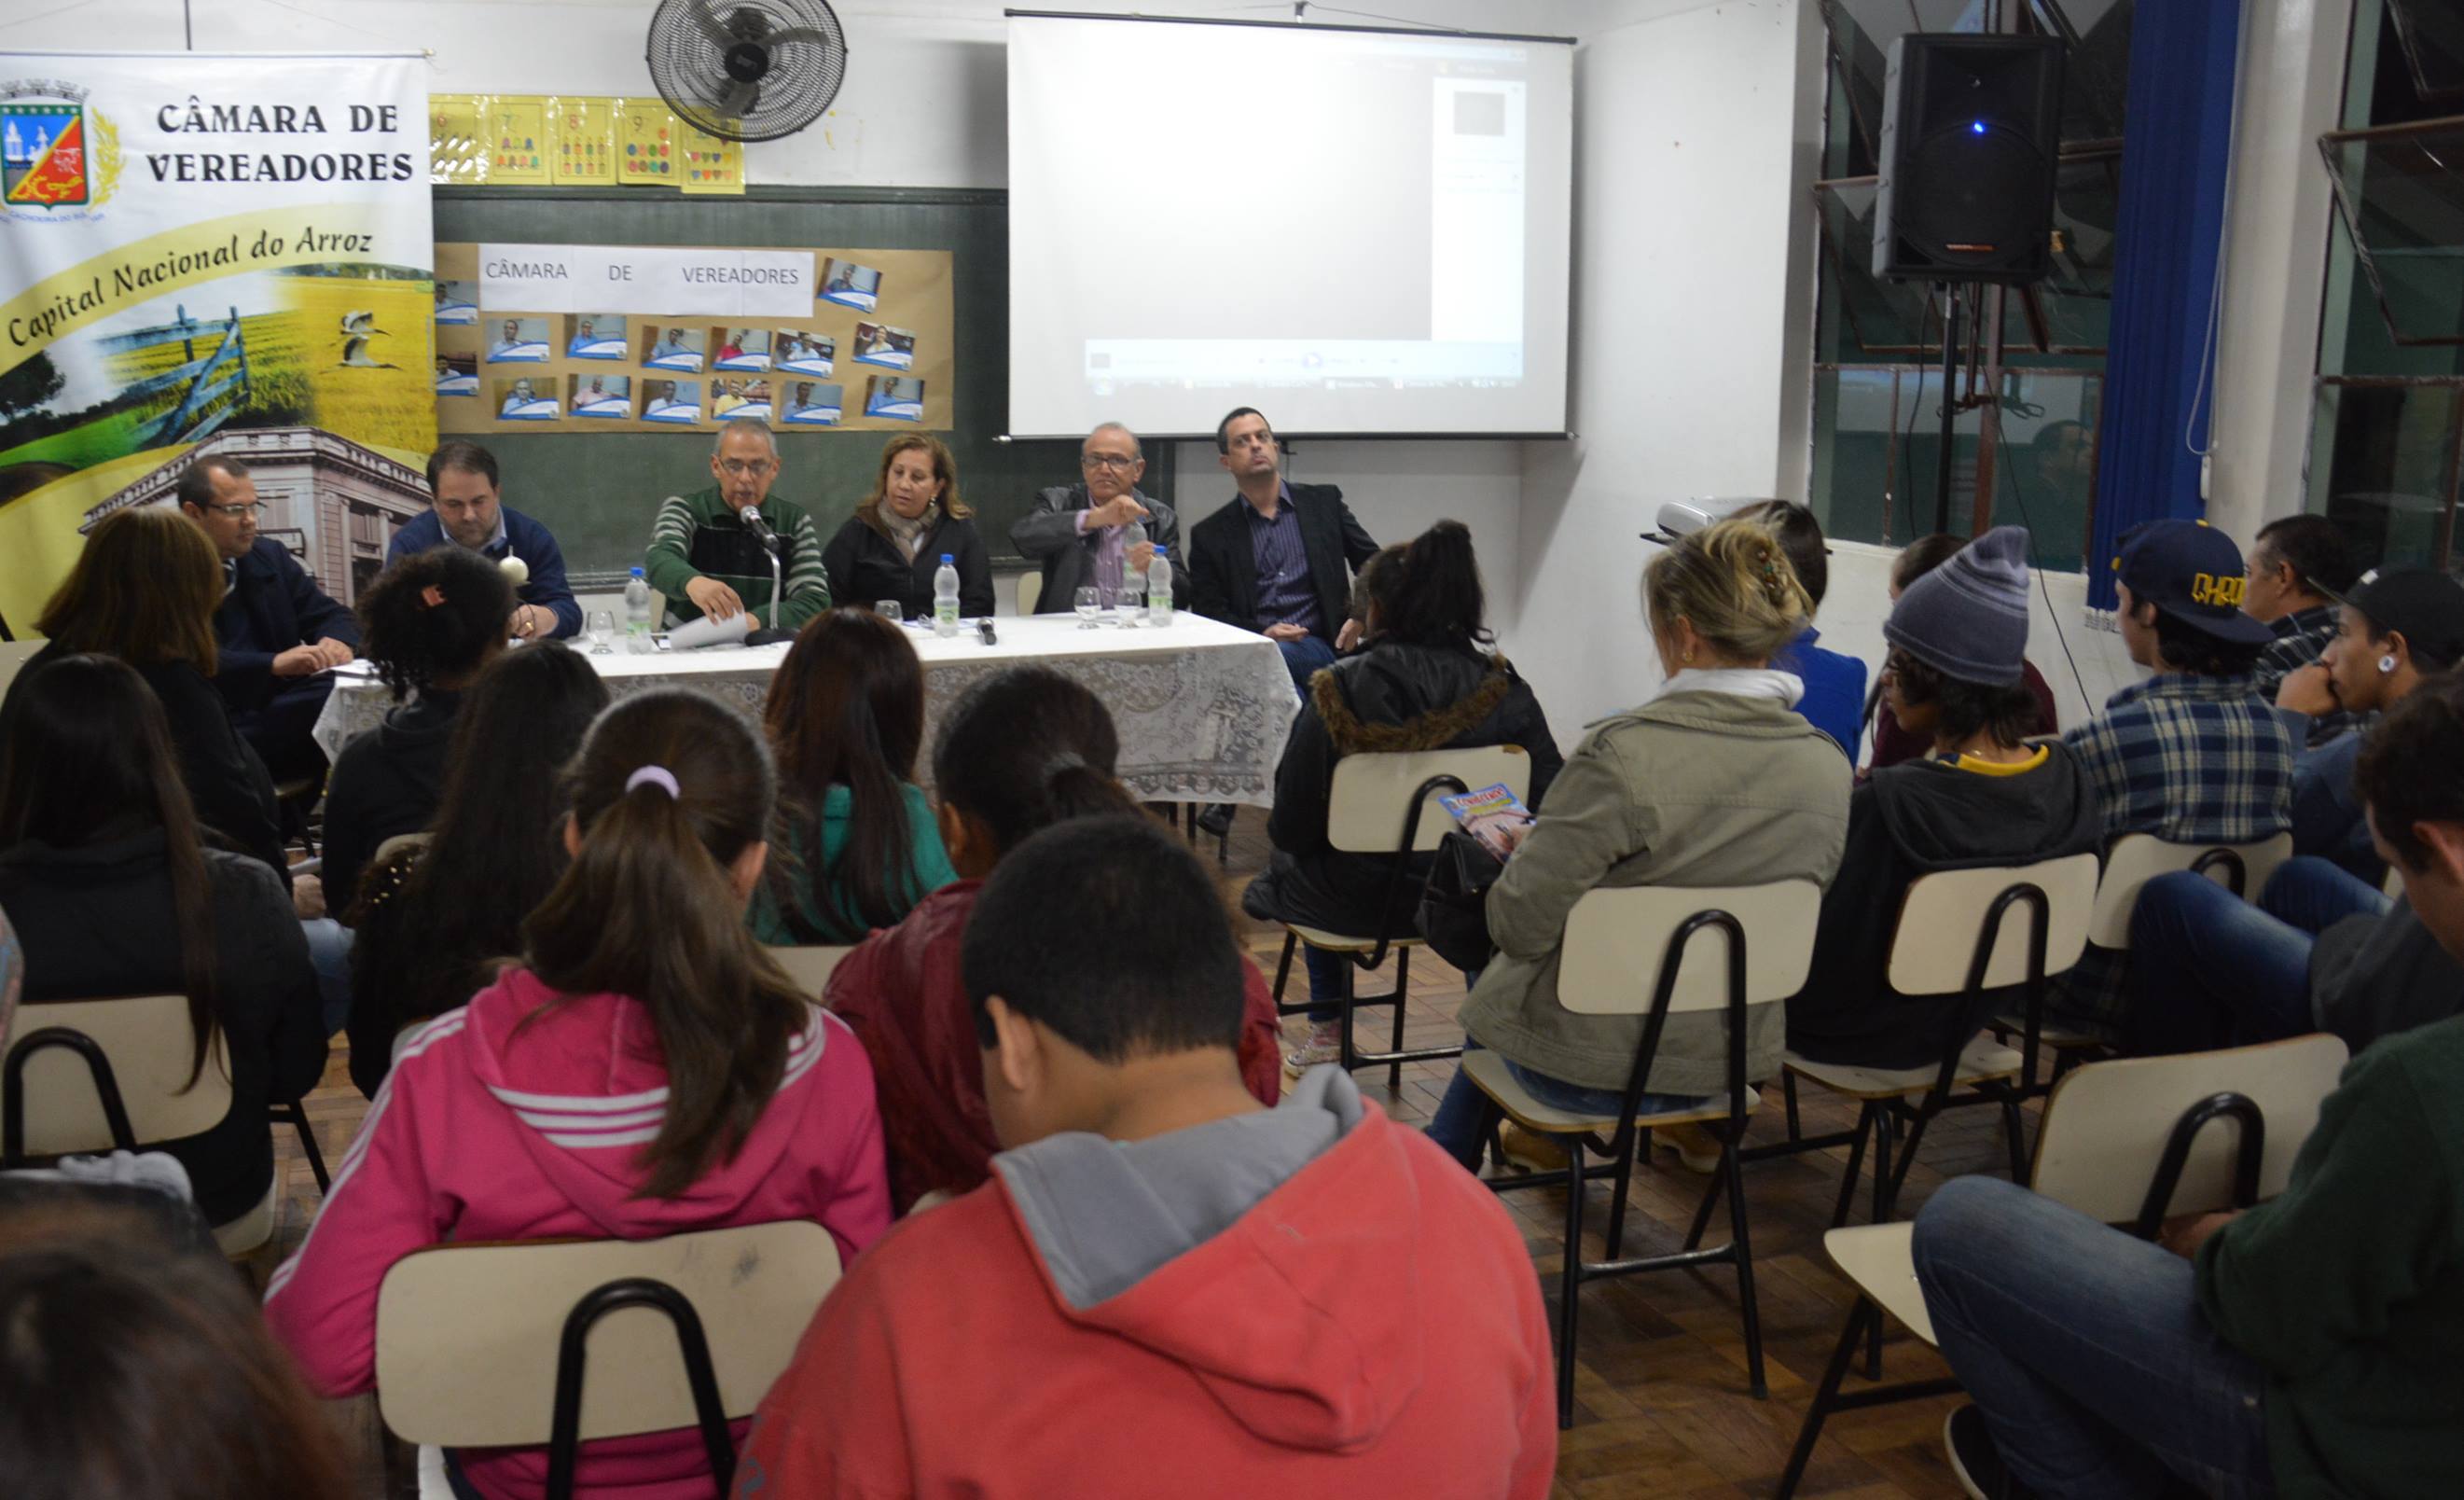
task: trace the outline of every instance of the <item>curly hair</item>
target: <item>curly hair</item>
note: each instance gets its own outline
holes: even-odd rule
[[[1663,635],[1682,617],[1720,654],[1737,660],[1767,661],[1793,641],[1809,621],[1815,607],[1775,531],[1759,520],[1730,518],[1683,537],[1649,562],[1643,580],[1647,612],[1655,635]]]
[[[375,580],[357,605],[364,653],[397,700],[441,682],[465,680],[503,646],[516,599],[514,586],[495,562],[479,554],[451,543],[405,558]]]

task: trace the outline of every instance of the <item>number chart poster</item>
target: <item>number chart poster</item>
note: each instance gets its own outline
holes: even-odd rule
[[[75,560],[92,524],[116,508],[163,501],[191,450],[230,451],[259,470],[264,532],[290,546],[327,590],[350,598],[368,516],[416,514],[426,496],[399,494],[434,444],[434,406],[424,381],[432,364],[429,127],[419,57],[0,53],[0,616],[22,636]]]
[[[776,431],[949,430],[955,360],[951,256],[947,251],[790,250],[445,243],[435,246],[434,386],[437,428],[454,433],[713,430],[731,418],[761,419]]]

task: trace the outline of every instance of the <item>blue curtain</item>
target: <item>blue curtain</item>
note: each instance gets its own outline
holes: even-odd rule
[[[2109,565],[2120,535],[2145,519],[2201,517],[2197,447],[2205,448],[2213,391],[2212,371],[2201,385],[2225,199],[2237,56],[2240,0],[2150,0],[2134,7],[2116,240],[2116,262],[2094,518],[2087,562],[2090,605],[2110,609],[2117,603]]]

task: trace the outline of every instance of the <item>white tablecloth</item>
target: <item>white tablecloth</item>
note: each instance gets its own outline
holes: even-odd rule
[[[1141,800],[1270,804],[1273,779],[1298,702],[1278,647],[1262,636],[1184,612],[1164,628],[1082,629],[1074,616],[1045,615],[997,619],[998,644],[986,648],[970,628],[946,640],[912,624],[907,630],[924,665],[927,693],[926,763],[940,718],[970,685],[1007,666],[1040,662],[1087,684],[1108,705],[1120,734],[1120,779]],[[789,648],[781,645],[641,655],[588,655],[617,697],[653,687],[682,686],[705,691],[758,717],[773,674]],[[352,736],[377,724],[391,704],[384,687],[361,671],[344,669],[314,730],[329,759]],[[918,763],[917,779],[929,783],[930,764]]]

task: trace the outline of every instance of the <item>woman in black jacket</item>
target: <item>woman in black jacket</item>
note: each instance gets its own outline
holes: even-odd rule
[[[24,944],[25,1004],[182,993],[188,997],[195,1068],[228,1069],[233,1102],[222,1122],[196,1136],[160,1144],[187,1169],[201,1212],[217,1226],[239,1219],[262,1202],[274,1184],[269,1107],[297,1099],[319,1080],[327,1052],[317,982],[300,925],[273,872],[256,860],[201,847],[162,709],[136,671],[106,655],[65,655],[25,672],[13,695],[20,705],[0,746],[0,896]]]
[[[371,1100],[390,1069],[394,1040],[404,1028],[459,1006],[495,979],[496,962],[522,952],[522,922],[560,880],[569,861],[558,830],[562,805],[557,779],[610,696],[602,679],[583,655],[552,641],[502,655],[482,670],[465,695],[453,728],[442,796],[428,843],[407,848],[367,869],[350,919],[356,934],[351,952],[350,1073]]]
[[[883,600],[897,600],[907,620],[931,619],[935,605],[934,579],[944,554],[950,558],[958,577],[959,614],[968,618],[993,615],[996,606],[988,560],[968,507],[959,498],[955,458],[943,443],[927,433],[906,433],[892,437],[883,451],[880,470],[871,492],[824,548],[832,602],[845,607],[869,607]]]
[[[373,582],[359,603],[363,655],[374,664],[398,704],[378,726],[353,737],[337,756],[326,789],[323,881],[331,912],[344,921],[357,900],[362,873],[385,840],[428,829],[436,813],[448,769],[446,760],[464,689],[504,646],[515,589],[500,568],[482,554],[450,544],[404,558]]]
[[[1460,522],[1441,521],[1404,547],[1385,549],[1362,568],[1368,608],[1359,651],[1314,674],[1280,764],[1268,831],[1274,849],[1268,868],[1243,893],[1243,907],[1251,916],[1367,937],[1411,933],[1416,904],[1408,897],[1383,912],[1389,861],[1383,856],[1338,852],[1328,843],[1327,827],[1335,764],[1348,754],[1520,745],[1531,758],[1527,805],[1535,809],[1563,762],[1536,696],[1505,658],[1490,650],[1494,638],[1483,624],[1485,598],[1469,532]],[[1310,984],[1312,1033],[1287,1064],[1297,1070],[1334,1058],[1346,958],[1305,948]]]
[[[211,621],[224,592],[220,562],[203,532],[171,506],[153,506],[119,511],[96,525],[72,571],[33,624],[49,643],[25,665],[0,708],[0,735],[20,712],[22,690],[36,669],[68,654],[101,653],[127,662],[152,690],[160,705],[193,814],[225,846],[266,863],[286,890],[290,883],[273,783],[257,755],[233,729],[224,701],[208,679],[215,673],[217,654]]]

